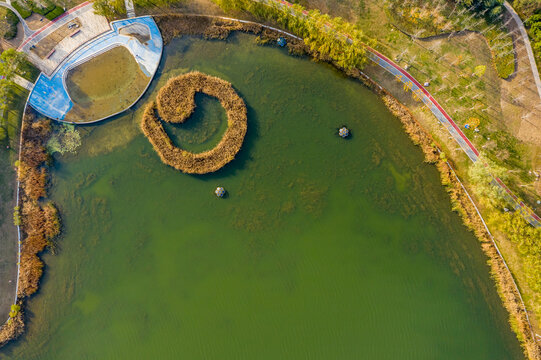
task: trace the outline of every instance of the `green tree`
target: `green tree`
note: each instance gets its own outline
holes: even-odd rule
[[[17,25],[20,19],[12,11],[4,7],[0,7],[0,36],[7,40],[13,39],[17,34]]]
[[[454,0],[458,3],[461,3],[474,12],[489,19],[493,20],[499,17],[503,12],[503,6],[504,0]]]
[[[508,170],[501,166],[497,165],[482,154],[474,164],[469,167],[468,172],[469,179],[473,185],[475,193],[481,198],[481,201],[495,206],[501,206],[504,200],[499,187],[494,182],[494,177],[497,177],[504,181],[508,180]]]
[[[0,75],[5,77],[8,80],[12,80],[17,71],[24,62],[26,58],[24,53],[18,52],[14,49],[9,49],[2,52],[0,56]]]
[[[126,14],[125,4],[123,0],[97,0],[92,4],[96,14],[104,16],[109,19],[114,19]]]
[[[21,308],[18,304],[13,304],[12,306],[11,304],[11,309],[9,314],[10,318],[12,318],[16,317],[19,312]]]
[[[484,65],[479,65],[474,68],[474,72],[473,75],[479,77],[479,78],[483,76],[485,74],[486,70],[486,66]]]

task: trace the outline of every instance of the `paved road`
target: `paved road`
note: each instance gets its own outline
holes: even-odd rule
[[[511,15],[513,19],[517,24],[521,34],[527,53],[534,78],[538,93],[541,100],[541,81],[538,69],[537,67],[532,49],[527,32],[522,21],[511,5],[506,1],[504,5],[506,9]]]
[[[21,24],[22,24],[24,31],[24,37],[26,38],[31,36],[34,32],[28,26],[23,18],[18,12],[11,4],[4,2],[0,2],[0,6],[6,7],[7,8],[14,12],[19,19]]]
[[[125,5],[127,13],[127,17],[130,18],[136,17],[135,16],[135,11],[134,7],[133,0],[125,0]]]

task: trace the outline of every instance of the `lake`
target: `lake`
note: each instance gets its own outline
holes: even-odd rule
[[[400,123],[371,91],[328,66],[288,55],[286,50],[256,45],[252,36],[238,33],[226,41],[208,41],[192,37],[178,38],[165,47],[163,61],[148,94],[129,113],[101,124],[80,128],[84,142],[76,155],[55,156],[51,195],[63,215],[63,235],[57,242],[57,255],[45,255],[46,270],[39,293],[28,304],[29,319],[26,335],[1,351],[7,359],[513,359],[524,358],[509,324],[478,241],[462,224],[440,182],[436,168],[423,162],[422,151],[409,140]],[[163,164],[138,127],[143,107],[171,77],[194,69],[229,81],[248,106],[248,132],[237,158],[218,172],[201,176],[186,175]],[[225,118],[215,99],[201,97],[194,115],[184,126],[168,128],[177,143],[195,151],[213,146],[223,131]],[[345,124],[353,133],[349,140],[339,138],[336,130]],[[230,196],[219,200],[213,193],[217,186],[224,186]]]

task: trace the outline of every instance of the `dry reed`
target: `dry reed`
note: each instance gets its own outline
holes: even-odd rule
[[[144,134],[150,141],[163,162],[183,172],[193,174],[203,174],[216,171],[234,159],[241,147],[247,130],[247,113],[245,104],[229,83],[221,79],[198,72],[192,72],[169,80],[167,84],[159,91],[156,101],[148,105],[144,112],[141,127]],[[195,109],[195,95],[198,91],[218,99],[225,110],[228,120],[228,127],[221,141],[211,150],[201,153],[192,153],[175,146],[161,124],[160,120],[156,115],[157,111],[163,121],[174,123],[182,123],[188,119]]]
[[[18,284],[17,303],[21,308],[0,330],[0,346],[20,335],[24,331],[23,312],[24,299],[37,291],[43,271],[43,263],[38,256],[60,231],[60,222],[57,210],[52,203],[45,203],[47,179],[47,173],[46,166],[49,158],[46,150],[45,145],[51,133],[50,121],[46,121],[42,119],[37,119],[33,110],[27,109],[23,117],[21,129],[21,138],[20,161],[18,175],[20,183],[20,195],[19,202],[21,217],[22,240]]]

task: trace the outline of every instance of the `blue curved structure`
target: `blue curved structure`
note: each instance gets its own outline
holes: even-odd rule
[[[63,61],[50,77],[40,74],[30,95],[28,102],[35,110],[52,119],[60,121],[64,121],[66,115],[74,105],[67,91],[65,80],[66,75],[69,70],[117,46],[123,46],[128,49],[142,70],[149,78],[148,86],[152,80],[159,66],[163,49],[163,41],[159,30],[154,20],[149,16],[140,17],[111,22],[111,30],[101,35],[95,39],[82,45]],[[147,28],[150,39],[144,42],[139,38],[122,33],[122,30],[140,28]],[[120,113],[116,112],[101,119],[91,119],[85,123],[98,121]],[[134,103],[144,94],[145,89]]]

